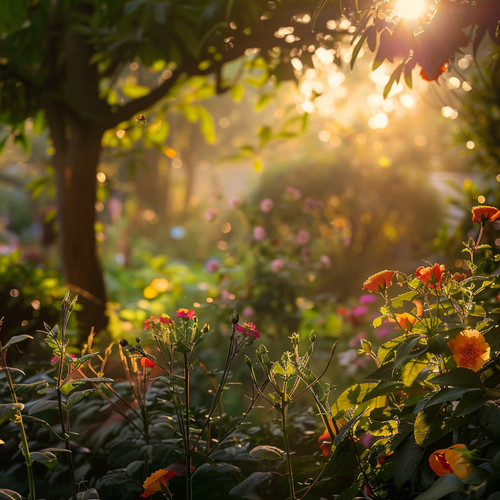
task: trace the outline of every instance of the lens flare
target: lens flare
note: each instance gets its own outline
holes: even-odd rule
[[[395,7],[395,12],[400,16],[407,19],[416,19],[423,15],[427,8],[427,4],[426,0],[397,0]]]

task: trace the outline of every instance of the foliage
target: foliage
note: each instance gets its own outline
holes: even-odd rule
[[[194,310],[178,308],[175,318],[165,314],[145,320],[145,333],[131,342],[122,338],[118,347],[110,345],[102,353],[95,351],[92,334],[80,353],[71,347],[66,329],[75,300],[68,295],[62,301],[59,326],[44,328],[45,341],[54,357],[51,365],[29,377],[9,363],[7,354],[32,338],[24,333],[1,343],[2,373],[7,379],[1,406],[2,456],[12,454],[12,467],[1,471],[2,493],[16,497],[15,489],[34,499],[39,494],[53,498],[135,498],[139,495],[169,498],[246,498],[261,494],[284,498],[315,498],[320,496],[439,499],[451,493],[458,498],[487,498],[498,489],[500,438],[497,431],[498,409],[498,276],[484,274],[489,259],[499,260],[481,240],[486,226],[498,224],[500,211],[493,207],[477,206],[472,209],[478,235],[464,243],[466,267],[454,273],[438,263],[422,265],[412,275],[389,269],[368,277],[362,288],[384,300],[372,325],[378,330],[386,321],[399,333],[376,348],[368,338],[354,338],[360,342],[360,355],[372,362],[375,371],[336,396],[322,379],[341,341],[334,344],[318,377],[311,364],[317,334],[313,334],[304,353],[298,332],[291,335],[291,348],[273,361],[264,344],[258,346],[256,361],[246,356],[249,397],[246,402],[231,372],[241,359],[241,351],[254,341],[268,342],[263,330],[232,313],[225,362],[217,368],[208,368],[210,360],[204,347],[213,330],[206,324],[201,326]],[[296,400],[309,397],[314,409],[297,411]],[[258,415],[265,408],[280,415],[276,422]],[[20,439],[25,468],[20,469],[21,451],[14,452]],[[350,315],[353,329],[360,327],[355,315]],[[28,491],[23,483],[24,470],[28,475]]]

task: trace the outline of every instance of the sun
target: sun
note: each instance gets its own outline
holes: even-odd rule
[[[422,16],[425,12],[427,8],[427,0],[397,0],[395,6],[395,12],[400,16],[407,19],[416,19]]]

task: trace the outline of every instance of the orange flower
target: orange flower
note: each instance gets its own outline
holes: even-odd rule
[[[396,318],[388,318],[388,321],[392,323],[396,323],[396,327],[403,330],[411,331],[413,326],[417,321],[418,318],[412,314],[407,312],[402,313],[395,313]]]
[[[455,272],[451,278],[451,280],[455,281],[460,282],[466,279],[467,277],[468,276],[464,273]]]
[[[494,207],[482,205],[483,206],[476,206],[472,208],[472,212],[473,216],[472,221],[475,222],[493,222],[500,218],[500,210]]]
[[[468,328],[460,333],[452,339],[448,341],[448,346],[452,353],[458,367],[468,368],[474,371],[478,371],[490,358],[490,347],[481,333],[474,329]]]
[[[326,428],[325,431],[320,437],[319,435],[318,441],[322,450],[324,456],[327,457],[330,452],[332,444],[332,437]],[[341,428],[341,427],[347,423],[347,420],[343,417],[336,421],[337,427],[333,424],[333,420],[329,417],[327,417],[329,422],[330,429],[334,436],[335,436],[337,432],[337,428]]]
[[[395,271],[389,270],[384,270],[369,277],[364,283],[362,289],[366,289],[370,292],[380,291],[385,289],[392,284],[392,279],[394,275]]]
[[[441,283],[443,275],[445,269],[444,265],[440,265],[436,263],[433,267],[426,267],[420,266],[416,271],[416,277],[424,283],[428,284],[429,288],[435,288],[439,290],[441,287]]]
[[[161,469],[151,474],[144,482],[143,485],[144,491],[141,495],[142,498],[148,497],[161,490],[161,486],[167,486],[167,481],[176,475],[175,471],[171,471],[167,469]]]
[[[460,479],[464,479],[471,473],[472,469],[468,460],[464,453],[469,451],[464,444],[457,444],[447,448],[434,451],[429,457],[429,464],[433,471],[439,476],[451,473],[455,473]]]

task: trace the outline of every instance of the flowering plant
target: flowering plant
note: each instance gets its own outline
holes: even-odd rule
[[[346,417],[347,421],[334,440],[327,468],[332,472],[348,446],[359,455],[357,476],[353,485],[346,492],[346,499],[363,493],[370,498],[438,498],[452,492],[478,492],[485,497],[499,486],[494,478],[499,465],[492,459],[500,450],[500,438],[494,429],[500,416],[498,391],[492,389],[498,384],[497,369],[499,351],[497,318],[499,277],[479,274],[486,258],[498,260],[498,256],[493,256],[490,247],[480,243],[485,224],[493,222],[498,211],[491,207],[473,207],[473,220],[480,224],[478,237],[465,243],[464,250],[468,256],[459,272],[449,271],[440,263],[427,263],[411,274],[389,270],[372,275],[365,282],[362,288],[380,296],[383,301],[379,316],[372,322],[375,329],[389,323],[395,326],[396,336],[375,349],[369,341],[362,339],[359,353],[372,359],[374,370],[365,380],[350,387],[341,394],[331,408],[334,418]],[[360,441],[345,444],[340,436],[350,434]]]

